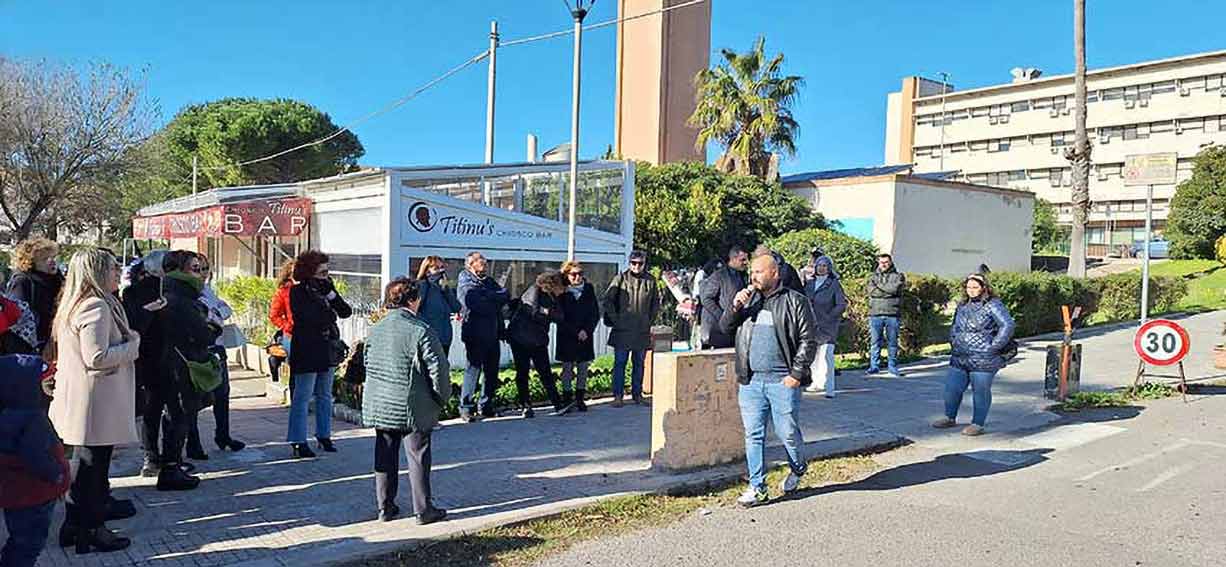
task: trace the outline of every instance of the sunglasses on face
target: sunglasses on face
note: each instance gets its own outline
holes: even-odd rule
[[[569,274],[570,277],[582,277],[584,276],[584,272],[580,271],[575,271],[570,273]]]
[[[635,266],[641,266],[645,264],[645,262],[643,261],[632,261],[631,260],[630,265]]]

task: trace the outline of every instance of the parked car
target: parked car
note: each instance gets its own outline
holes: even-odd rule
[[[1150,241],[1149,246],[1149,255],[1151,259],[1164,259],[1169,257],[1169,242],[1163,239],[1155,239]],[[1131,256],[1138,258],[1143,258],[1144,243],[1143,239],[1134,242],[1131,249]]]

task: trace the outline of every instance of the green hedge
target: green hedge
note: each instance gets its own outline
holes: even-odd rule
[[[241,328],[251,344],[267,345],[275,331],[269,320],[268,315],[272,298],[276,290],[276,280],[255,276],[240,276],[235,278],[218,282],[216,286],[217,295],[230,305],[234,312],[233,322]]]
[[[1096,293],[1090,281],[1042,272],[1023,273],[993,272],[989,277],[989,281],[996,294],[1004,303],[1017,324],[1015,336],[1024,337],[1061,330],[1064,325],[1060,305],[1081,305],[1086,316],[1095,310],[1097,302]],[[953,284],[957,292],[956,299],[962,297],[961,280]]]
[[[950,289],[947,281],[939,277],[915,274],[909,274],[901,308],[900,348],[904,354],[917,355],[927,345],[944,342],[948,334],[948,323],[949,317],[946,313],[950,298]],[[849,303],[842,326],[837,351],[842,352],[852,352],[867,355],[869,350],[869,336],[867,278],[841,279]]]
[[[1112,275],[1090,281],[1098,297],[1098,315],[1108,321],[1120,321],[1140,318],[1140,303],[1142,280],[1139,274],[1134,272]],[[1152,276],[1148,299],[1149,313],[1156,314],[1171,312],[1188,293],[1188,284],[1184,279],[1175,277]]]
[[[871,242],[830,230],[816,229],[809,229],[787,233],[770,241],[768,246],[780,254],[790,263],[799,268],[807,264],[813,247],[820,247],[833,261],[840,278],[849,279],[866,277],[875,270],[878,248]]]

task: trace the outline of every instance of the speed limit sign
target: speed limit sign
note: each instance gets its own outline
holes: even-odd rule
[[[1144,362],[1152,365],[1167,366],[1179,363],[1188,352],[1190,344],[1189,335],[1185,329],[1176,323],[1168,320],[1159,319],[1150,321],[1140,327],[1135,335],[1134,346],[1137,353]]]

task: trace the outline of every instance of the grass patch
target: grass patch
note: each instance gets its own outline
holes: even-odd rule
[[[1188,281],[1188,293],[1179,305],[1181,310],[1195,311],[1206,310],[1217,310],[1226,309],[1226,268],[1222,268],[1218,263],[1219,269],[1203,276]]]
[[[1150,270],[1151,276],[1160,276],[1185,277],[1204,273],[1222,267],[1222,264],[1214,260],[1198,259],[1193,260],[1170,260],[1158,263],[1151,263]]]
[[[519,566],[531,565],[586,541],[611,537],[675,523],[702,509],[711,510],[735,506],[735,499],[745,487],[739,484],[729,488],[700,494],[675,496],[655,494],[615,498],[548,518],[530,521],[519,525],[494,528],[458,538],[440,541],[424,547],[346,564],[351,567],[429,566],[434,567],[454,567],[474,565]],[[869,455],[811,461],[809,471],[802,480],[801,488],[813,488],[827,484],[848,482],[862,478],[879,469],[878,463]],[[786,472],[782,467],[768,475],[769,485],[774,493]]]
[[[1173,387],[1166,384],[1153,382],[1147,382],[1139,386],[1131,387],[1123,390],[1100,392],[1078,392],[1070,395],[1063,403],[1056,405],[1053,409],[1057,411],[1073,412],[1097,408],[1122,407],[1130,406],[1136,401],[1161,399],[1177,395],[1178,391]]]

